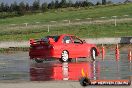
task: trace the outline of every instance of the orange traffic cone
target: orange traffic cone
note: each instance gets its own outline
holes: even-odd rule
[[[104,60],[105,56],[105,50],[103,44],[102,46],[102,60]]]
[[[128,59],[131,63],[132,57],[132,53],[130,49],[128,55]]]
[[[116,47],[115,52],[116,61],[118,61],[120,57],[119,48],[117,43]]]

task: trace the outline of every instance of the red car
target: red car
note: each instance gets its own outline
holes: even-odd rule
[[[99,55],[99,51],[96,46],[97,45],[87,43],[83,40],[82,40],[75,36],[67,34],[62,34],[64,35],[51,36],[47,36],[39,40],[36,40],[36,41],[32,39],[30,41],[30,49],[29,53],[30,59],[34,59],[37,62],[43,62],[44,59],[48,59],[53,58],[59,59],[60,61],[65,62],[70,61],[72,59],[78,58],[82,58],[91,57],[93,61],[94,60],[95,60],[97,55]]]

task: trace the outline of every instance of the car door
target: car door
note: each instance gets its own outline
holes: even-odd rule
[[[63,45],[63,49],[61,50],[67,50],[69,53],[69,58],[73,58],[75,54],[75,50],[73,49],[75,49],[74,44],[73,44],[70,36],[64,36],[62,40]]]
[[[81,40],[78,38],[74,36],[71,37],[74,44],[74,48],[75,54],[77,57],[86,57],[87,55],[87,47],[85,43]]]

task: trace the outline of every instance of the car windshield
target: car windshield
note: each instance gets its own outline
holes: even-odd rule
[[[47,36],[41,39],[41,40],[45,41],[49,41],[48,38],[52,38],[55,42],[57,42],[59,38],[59,36]]]
[[[82,44],[83,42],[78,38],[74,36],[71,36],[75,44]]]

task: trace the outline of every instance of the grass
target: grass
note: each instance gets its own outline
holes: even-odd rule
[[[83,19],[91,17],[94,19],[101,18],[99,17],[105,16],[109,19],[112,16],[117,15],[118,17],[122,17],[122,16],[127,14],[130,18],[132,14],[131,7],[132,9],[132,4],[123,4],[121,5],[115,5],[101,6],[86,8],[79,8],[81,9],[75,8],[66,8],[55,10],[51,10],[45,13],[40,13],[32,15],[26,15],[21,17],[17,17],[2,19],[0,19],[0,41],[15,41],[28,40],[31,38],[39,38],[47,35],[64,34],[71,34],[76,35],[82,38],[90,38],[109,37],[115,37],[128,36],[132,36],[132,22],[130,21],[128,22],[118,23],[116,27],[112,23],[102,24],[88,24],[76,25],[62,26],[54,27],[50,27],[50,32],[47,32],[47,27],[41,26],[44,25],[51,21],[56,21],[61,23],[62,20],[70,19],[73,23],[75,20],[76,19]],[[41,22],[41,25],[37,25],[37,27],[33,27],[35,22]],[[21,27],[26,26],[22,23],[31,23],[27,26],[29,27],[20,28],[21,25]],[[16,24],[19,26],[10,27],[10,24]]]
[[[4,19],[0,19],[0,25],[15,24],[30,23],[40,22],[45,23],[51,21],[59,21],[69,19],[69,20],[78,19],[76,18],[80,19],[89,18],[89,17],[94,18],[99,18],[103,16],[105,16],[111,18],[111,16],[115,15],[120,16],[127,15],[125,14],[130,15],[132,15],[132,11],[131,10],[132,6],[131,2],[130,4],[117,5],[113,5],[92,7],[88,8],[89,7],[83,8],[67,8],[55,10],[51,10],[45,13],[40,13],[32,15],[27,15],[19,17],[8,18]]]
[[[115,28],[114,24],[92,24],[86,25],[88,24],[78,25],[65,26],[55,27],[51,27],[49,32],[48,33],[47,28],[43,27],[45,28],[35,28],[24,30],[19,31],[19,32],[18,34],[18,30],[14,31],[3,32],[1,31],[0,41],[5,41],[9,40],[7,41],[16,40],[20,41],[23,40],[29,40],[31,38],[41,38],[47,35],[66,34],[64,33],[68,34],[72,34],[78,36],[82,38],[91,38],[108,37],[115,37],[128,36],[132,36],[132,22],[128,22],[124,23],[120,23],[118,24],[117,25]]]

